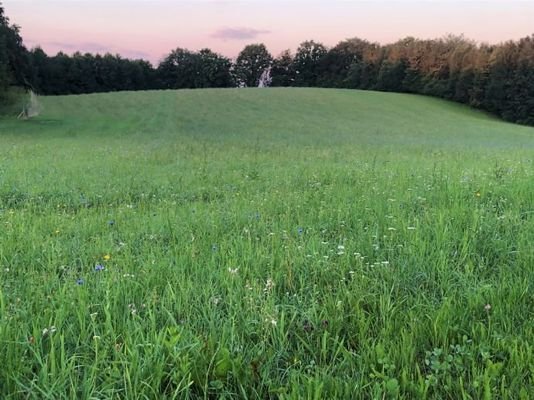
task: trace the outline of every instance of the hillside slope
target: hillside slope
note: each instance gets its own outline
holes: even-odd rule
[[[315,89],[292,89],[250,89],[198,90],[139,92],[127,92],[74,96],[46,97],[42,99],[45,109],[43,115],[36,120],[25,123],[4,120],[0,126],[0,138],[10,134],[37,134],[41,137],[61,137],[68,136],[117,138],[128,136],[128,140],[169,139],[182,136],[240,143],[248,141],[280,141],[285,145],[343,145],[417,146],[462,147],[466,146],[485,147],[531,147],[534,143],[534,128],[517,126],[500,121],[491,116],[454,103],[416,95],[347,90]]]

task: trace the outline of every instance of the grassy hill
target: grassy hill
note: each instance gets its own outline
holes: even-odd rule
[[[0,119],[0,353],[0,391],[1,398],[298,398],[529,398],[534,392],[533,270],[534,210],[533,171],[534,128],[513,125],[453,103],[406,94],[314,89],[244,89],[122,93],[42,98],[44,113],[31,121]]]
[[[282,145],[294,144],[319,145],[352,144],[391,147],[401,145],[440,145],[446,147],[472,145],[478,147],[493,146],[532,146],[533,129],[505,123],[485,114],[454,103],[416,95],[350,90],[306,89],[289,88],[264,90],[246,89],[183,91],[129,92],[75,96],[44,97],[45,114],[37,121],[31,121],[24,126],[3,124],[3,133],[14,128],[14,134],[31,133],[55,137],[67,135],[115,138],[127,135],[133,140],[146,140],[155,136],[161,139],[180,136],[210,138],[228,142],[263,139],[270,142],[274,139]]]

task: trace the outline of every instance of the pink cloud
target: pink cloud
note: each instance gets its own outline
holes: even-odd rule
[[[267,30],[256,29],[252,28],[241,27],[239,28],[225,28],[219,29],[212,34],[211,33],[211,37],[224,40],[248,40],[255,39],[262,35],[271,33],[271,31]]]

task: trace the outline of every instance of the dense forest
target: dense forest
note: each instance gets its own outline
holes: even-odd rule
[[[75,53],[71,55],[60,53],[50,57],[39,47],[29,50],[24,47],[18,27],[11,24],[0,4],[0,100],[4,100],[10,86],[22,86],[44,95],[76,94],[125,90],[166,89],[257,86],[261,75],[266,69],[270,70],[270,85],[276,86],[323,87],[403,92],[430,95],[459,102],[494,113],[506,120],[534,126],[534,35],[515,41],[510,41],[496,45],[478,44],[459,35],[431,40],[422,40],[409,37],[392,44],[382,45],[357,38],[343,40],[331,49],[314,41],[304,41],[293,55],[288,49],[276,57],[271,56],[264,44],[252,44],[245,47],[234,61],[205,48],[197,52],[179,48],[173,50],[155,66],[144,60],[132,60],[109,54],[101,55]]]

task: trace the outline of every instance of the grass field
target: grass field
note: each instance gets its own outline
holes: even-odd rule
[[[0,399],[88,399],[231,398],[334,399],[534,399],[534,128],[512,125],[452,103],[411,95],[320,89],[245,89],[122,93],[43,98],[44,114],[33,120],[0,119]]]

